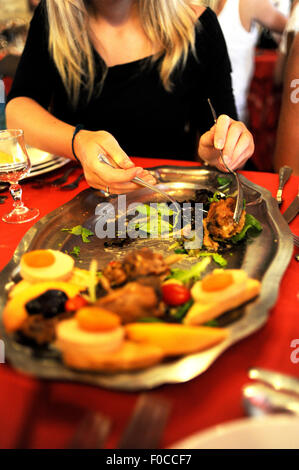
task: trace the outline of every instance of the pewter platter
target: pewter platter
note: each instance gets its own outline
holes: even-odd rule
[[[20,345],[6,334],[0,321],[0,335],[4,339],[6,359],[15,369],[41,378],[81,382],[114,389],[132,391],[152,388],[168,383],[179,383],[188,381],[204,372],[228,347],[256,331],[266,323],[271,307],[275,305],[281,279],[289,263],[293,249],[292,237],[288,226],[279,211],[277,204],[268,190],[254,184],[241,175],[248,212],[255,216],[262,224],[263,230],[259,236],[249,242],[238,246],[231,256],[227,256],[228,268],[242,268],[252,277],[262,281],[261,294],[257,299],[238,309],[222,316],[220,325],[228,327],[229,335],[225,341],[205,351],[158,364],[148,369],[135,372],[112,374],[77,372],[67,368],[61,362],[57,351],[53,349],[37,353],[31,347]],[[80,247],[81,251],[77,266],[88,269],[91,259],[96,259],[100,268],[113,259],[120,258],[130,250],[144,245],[169,256],[169,240],[137,240],[124,247],[104,247],[105,240],[93,236],[91,243],[79,243],[78,238],[60,229],[81,225],[93,229],[97,220],[95,210],[98,204],[107,201],[99,190],[86,189],[72,200],[44,217],[28,231],[17,248],[11,261],[2,272],[0,278],[0,288],[3,293],[10,282],[17,281],[19,261],[23,253],[30,250],[47,248],[63,250],[70,250],[75,245]],[[166,166],[156,167],[151,170],[158,180],[159,187],[180,201],[192,198],[196,189],[217,189],[217,170],[206,167],[197,168]],[[154,193],[147,189],[139,189],[127,195],[127,204],[134,202],[163,202]],[[179,265],[184,268],[199,261],[194,258],[189,258]],[[0,301],[0,312],[5,307],[6,295],[2,295]],[[112,196],[109,201],[117,205],[117,199]],[[211,263],[209,270],[217,267]],[[234,190],[234,181],[231,190]]]

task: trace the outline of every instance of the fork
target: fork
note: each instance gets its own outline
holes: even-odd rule
[[[111,428],[111,422],[108,417],[98,413],[89,412],[85,416],[80,423],[70,441],[68,447],[70,449],[102,449],[106,439],[107,438]]]
[[[298,236],[293,233],[292,236],[293,236],[293,240],[294,246],[299,247],[299,236]]]
[[[127,427],[122,436],[117,447],[119,449],[157,449],[171,410],[171,404],[166,400],[160,397],[155,397],[149,394],[142,394],[139,398],[132,416]]]
[[[147,188],[157,193],[167,199],[175,205],[176,209],[180,212],[181,208],[178,202],[173,198],[163,191],[151,184],[147,182],[136,176],[132,180],[132,182]],[[101,153],[101,154],[98,155],[98,159],[99,161],[108,165],[113,168],[115,168],[109,160],[106,155],[105,155]]]
[[[233,174],[235,177],[237,185],[237,195],[236,204],[233,217],[234,221],[238,224],[240,220],[242,214],[243,208],[243,191],[241,183],[239,177],[238,173],[228,167],[224,159],[223,152],[224,151],[220,150],[220,155],[222,163],[229,173]],[[217,123],[217,116],[215,110],[212,105],[212,104],[209,98],[208,101],[213,117],[215,124]]]

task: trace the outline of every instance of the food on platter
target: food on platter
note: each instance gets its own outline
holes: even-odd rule
[[[227,337],[228,333],[227,329],[223,328],[201,327],[191,327],[179,324],[155,323],[146,324],[144,323],[132,323],[125,326],[126,333],[129,339],[138,343],[145,344],[152,344],[161,348],[165,356],[175,356],[193,353],[215,345],[222,341]]]
[[[80,292],[81,287],[69,283],[58,281],[54,281],[50,282],[44,282],[33,284],[8,300],[3,312],[3,322],[7,332],[13,332],[19,330],[27,319],[32,315],[36,315],[41,314],[45,317],[51,318],[51,317],[64,311],[64,305],[68,298],[73,298]]]
[[[211,274],[207,276],[201,281],[196,282],[192,287],[191,292],[194,302],[184,319],[184,324],[189,325],[200,325],[212,320],[225,312],[233,309],[245,303],[259,295],[261,287],[261,283],[257,280],[249,278],[246,272],[242,270],[225,270],[215,269]]]
[[[62,355],[65,365],[73,369],[112,372],[132,371],[133,370],[143,369],[154,365],[160,362],[163,358],[163,351],[158,347],[151,344],[141,344],[125,340],[120,348],[114,351],[100,354],[94,351],[89,351],[85,354],[77,353],[76,348],[70,348],[62,349]]]
[[[36,250],[27,253],[22,256],[20,264],[20,274],[25,281],[32,282],[43,282],[55,280],[58,281],[64,281],[69,279],[72,274],[74,266],[74,262],[73,258],[62,252],[54,250]]]
[[[79,370],[87,370],[111,372],[140,369],[149,367],[168,358],[195,353],[212,347],[225,340],[229,334],[229,328],[209,325],[209,321],[257,296],[260,288],[260,282],[249,278],[245,271],[217,269],[207,275],[206,270],[212,261],[212,257],[206,256],[186,269],[181,269],[179,263],[186,255],[172,254],[165,258],[160,254],[147,248],[129,251],[122,259],[108,263],[99,274],[96,260],[91,261],[90,270],[81,270],[69,262],[70,255],[60,256],[53,250],[40,250],[27,253],[21,260],[21,274],[23,278],[10,292],[3,314],[3,322],[7,333],[15,336],[17,341],[29,343],[32,348],[46,348],[50,346],[61,353],[62,360],[66,366]],[[51,280],[45,281],[45,276],[50,276]],[[67,275],[67,282],[60,279]],[[46,267],[54,267],[46,273]],[[60,263],[67,269],[60,269]],[[172,263],[178,263],[174,268]]]
[[[79,310],[76,314],[74,318],[59,322],[56,331],[57,335],[56,346],[61,350],[64,362],[70,367],[78,369],[90,369],[112,371],[130,370],[148,367],[160,361],[163,357],[163,353],[162,349],[154,345],[140,345],[125,339],[125,330],[120,324],[120,317],[106,310],[96,307],[86,307]]]

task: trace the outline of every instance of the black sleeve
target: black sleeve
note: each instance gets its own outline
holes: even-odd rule
[[[212,104],[215,109],[217,116],[224,114],[228,115],[233,119],[238,119],[232,86],[231,73],[231,65],[227,50],[225,39],[216,15],[209,7],[203,15],[202,22],[199,21],[199,30],[196,40],[196,49],[200,63],[202,61],[202,67],[201,71],[204,76],[204,88],[200,94],[203,101],[200,106],[201,114],[199,121],[199,130],[201,134],[207,131],[214,123],[207,99],[210,98]]]
[[[50,103],[52,94],[55,71],[55,67],[48,50],[48,25],[45,1],[42,1],[36,9],[33,17],[31,21],[27,39],[22,56],[21,56],[12,87],[7,99],[9,101],[14,98],[22,96],[31,98],[47,109]]]

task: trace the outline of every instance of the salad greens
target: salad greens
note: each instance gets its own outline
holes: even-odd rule
[[[93,235],[94,235],[94,233],[88,229],[80,225],[78,225],[70,229],[61,229],[61,231],[63,231],[67,232],[76,236],[81,236],[82,240],[84,243],[88,243],[90,242],[89,237]]]
[[[242,240],[244,239],[247,234],[253,237],[258,235],[262,230],[262,227],[260,223],[255,217],[250,214],[247,213],[245,217],[245,223],[243,228],[241,232],[235,235],[231,238],[232,243],[237,243]]]
[[[211,257],[206,257],[199,262],[192,266],[191,267],[191,268],[187,270],[183,270],[178,268],[172,268],[170,278],[178,280],[184,283],[186,283],[192,280],[196,280],[200,278],[202,273],[206,270],[207,267],[211,260]]]
[[[194,302],[193,299],[191,299],[185,303],[177,308],[171,312],[170,313],[170,314],[172,318],[177,320],[178,321],[182,321],[185,316],[190,308]]]

